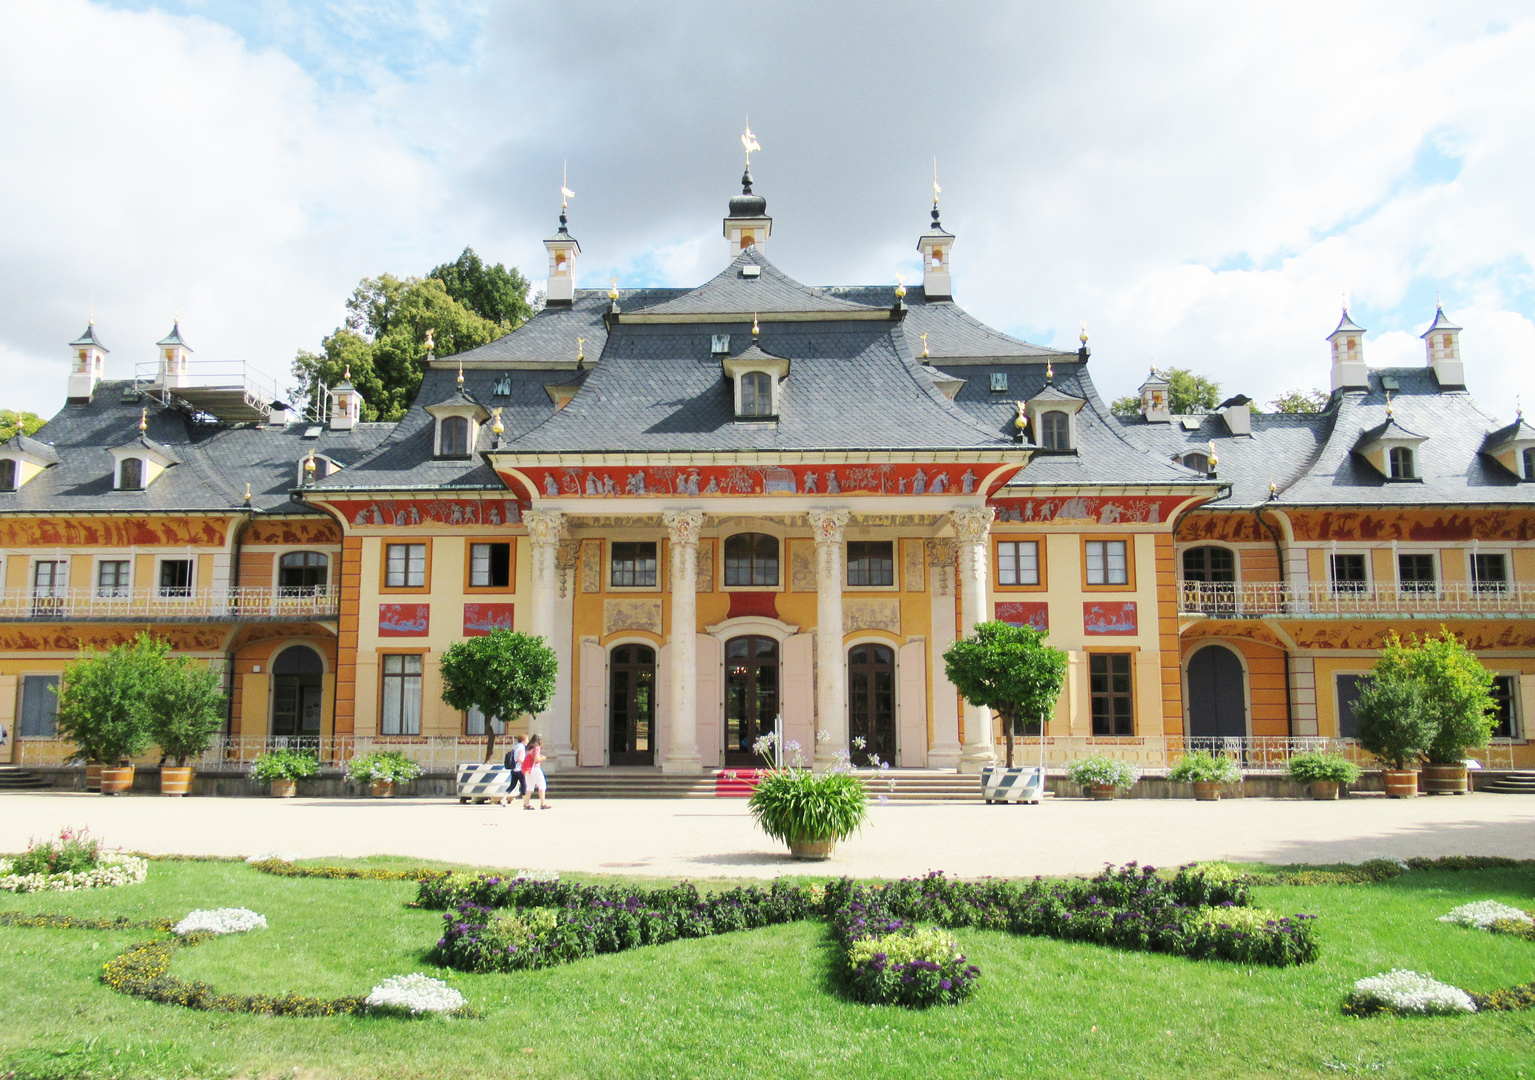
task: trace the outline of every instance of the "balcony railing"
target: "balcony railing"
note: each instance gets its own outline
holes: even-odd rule
[[[1244,772],[1283,773],[1290,757],[1302,752],[1326,752],[1340,754],[1367,771],[1381,767],[1373,755],[1361,748],[1355,740],[1324,737],[1199,737],[1175,735],[1151,735],[1127,737],[1051,736],[1044,739],[1043,759],[1048,771],[1062,772],[1083,755],[1105,755],[1128,762],[1141,770],[1154,773],[1167,770],[1187,753],[1200,750],[1231,759]],[[1468,753],[1487,769],[1509,769],[1513,767],[1513,741],[1495,738],[1487,747]],[[1040,763],[1042,750],[1037,735],[1014,738],[1014,760],[1017,765],[1028,766]],[[999,736],[995,751],[999,761],[1005,760],[1005,747]]]
[[[1315,619],[1425,617],[1467,617],[1535,618],[1535,586],[1508,582],[1488,583],[1441,582],[1425,584],[1421,587],[1322,582],[1318,583],[1261,582],[1221,583],[1183,581],[1179,583],[1179,614],[1231,619],[1275,617]]]
[[[141,590],[106,586],[94,588],[68,589],[35,588],[0,592],[0,620],[190,620],[301,619],[336,616],[339,604],[339,591],[325,587],[289,587],[245,586],[215,590],[170,586]]]
[[[459,763],[483,760],[485,743],[483,736],[333,736],[303,735],[266,737],[216,737],[205,752],[187,763],[202,772],[237,774],[245,772],[259,755],[267,751],[293,749],[314,754],[324,767],[342,768],[354,757],[375,750],[399,751],[427,770],[452,772]],[[24,737],[17,740],[15,765],[54,766],[69,762],[74,752],[73,744],[60,738]],[[159,758],[158,748],[153,748],[137,760],[142,764],[153,765]],[[498,737],[496,761],[512,746],[508,737]]]

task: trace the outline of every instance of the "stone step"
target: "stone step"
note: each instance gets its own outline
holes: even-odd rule
[[[0,791],[15,790],[35,790],[45,788],[49,786],[44,777],[35,773],[10,765],[0,766]]]

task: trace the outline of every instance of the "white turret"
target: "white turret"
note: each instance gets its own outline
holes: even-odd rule
[[[67,398],[70,403],[80,404],[89,402],[96,386],[104,376],[104,357],[108,351],[95,335],[93,317],[84,332],[69,345],[72,350],[71,370],[68,385]]]
[[[546,304],[557,306],[568,306],[573,302],[575,287],[575,264],[580,252],[579,243],[568,233],[567,200],[574,194],[562,183],[562,204],[557,233],[544,242],[549,258],[548,279],[545,292]]]
[[[157,379],[157,386],[164,388],[179,388],[187,385],[187,367],[189,355],[192,351],[179,334],[179,317],[167,336],[156,343],[159,357]]]
[[[1331,346],[1332,363],[1331,372],[1331,390],[1336,393],[1340,390],[1367,390],[1369,386],[1367,367],[1364,360],[1363,336],[1366,331],[1352,321],[1345,306],[1338,326],[1327,338]]]
[[[1462,328],[1447,320],[1441,305],[1437,308],[1434,322],[1421,337],[1425,341],[1427,364],[1434,372],[1440,389],[1461,388],[1465,386],[1463,364],[1459,347],[1458,336]]]
[[[343,381],[331,389],[331,404],[330,429],[334,431],[351,430],[360,420],[361,396],[350,382],[349,367],[343,375]]]

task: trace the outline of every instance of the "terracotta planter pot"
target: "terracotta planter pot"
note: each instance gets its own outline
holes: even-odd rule
[[[1221,783],[1213,781],[1194,781],[1192,785],[1195,800],[1202,801],[1218,801],[1221,797]]]
[[[1466,795],[1469,788],[1468,770],[1463,764],[1443,765],[1429,763],[1423,766],[1421,774],[1421,784],[1423,793],[1433,795]]]
[[[810,861],[824,861],[830,858],[834,850],[836,841],[832,839],[821,839],[819,840],[799,840],[790,842],[791,853],[795,859]]]
[[[1335,781],[1311,781],[1309,787],[1311,798],[1315,800],[1338,800],[1340,795],[1340,784]]]
[[[192,767],[178,767],[162,766],[160,773],[160,791],[163,796],[186,796],[190,794],[190,789],[193,773]]]
[[[85,774],[86,782],[85,791],[90,792],[101,792],[101,774],[103,767],[100,763],[87,764]]]
[[[114,795],[129,791],[132,787],[134,779],[134,766],[130,765],[123,767],[102,767],[100,775],[100,792],[105,795]]]
[[[369,796],[375,798],[392,798],[394,794],[395,782],[391,780],[374,780],[369,782]]]
[[[1414,798],[1418,793],[1418,773],[1414,770],[1382,770],[1383,785],[1387,796],[1393,798]]]
[[[275,779],[270,782],[270,792],[273,797],[284,798],[293,798],[296,794],[296,779]]]
[[[1113,785],[1095,785],[1090,786],[1090,795],[1093,800],[1102,801],[1114,800],[1117,796],[1118,792],[1118,788]]]

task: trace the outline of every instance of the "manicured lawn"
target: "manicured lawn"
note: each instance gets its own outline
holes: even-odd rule
[[[829,984],[829,931],[814,922],[645,948],[542,971],[476,976],[436,970],[423,958],[442,926],[440,913],[407,908],[414,884],[275,878],[238,863],[154,863],[144,885],[74,894],[0,895],[0,909],[144,918],[222,906],[248,906],[266,915],[272,928],[176,952],[174,974],[240,992],[364,993],[388,975],[424,970],[458,987],[481,1017],[467,1020],[358,1018],[290,1019],[196,1012],[117,995],[96,981],[102,963],[147,933],[0,928],[0,1077],[214,1077],[218,1076],[643,1078],[834,1077],[984,1078],[1021,1077],[1535,1076],[1535,1011],[1443,1018],[1350,1020],[1338,1005],[1354,979],[1396,967],[1411,968],[1474,991],[1535,979],[1535,944],[1434,922],[1449,907],[1479,898],[1535,907],[1535,871],[1412,872],[1378,885],[1259,888],[1259,907],[1320,915],[1321,961],[1295,969],[1249,968],[963,929],[955,933],[983,974],[975,997],[961,1006],[919,1012],[849,1003]]]

